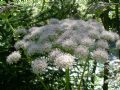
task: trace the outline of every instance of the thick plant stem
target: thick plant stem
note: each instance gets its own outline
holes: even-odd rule
[[[70,90],[70,80],[69,71],[69,67],[66,67],[66,90]]]
[[[84,74],[87,66],[88,60],[86,59],[83,70],[80,80],[80,82],[78,86],[78,90],[81,90],[82,86],[81,87],[83,76],[84,78]]]
[[[109,30],[110,22],[111,22],[109,16],[109,10],[110,12],[109,7],[107,10],[103,11],[101,15],[100,16],[101,19],[104,26],[106,30]],[[108,3],[109,3],[109,0],[103,0]]]
[[[109,62],[106,62],[104,65],[104,79],[103,90],[108,90],[108,84],[107,80],[108,80],[109,71],[108,66],[109,68]]]

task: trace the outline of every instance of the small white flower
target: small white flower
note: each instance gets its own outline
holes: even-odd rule
[[[113,32],[107,31],[103,31],[101,34],[101,38],[102,38],[109,41],[115,41],[115,36]]]
[[[19,51],[15,51],[13,52],[7,57],[6,62],[9,64],[17,63],[20,59],[21,57],[21,55]]]
[[[99,39],[100,38],[100,34],[99,31],[95,30],[90,30],[89,32],[89,36],[94,39]]]
[[[48,65],[46,62],[46,61],[47,60],[38,58],[34,60],[34,62],[33,60],[31,65],[33,73],[38,74],[39,74],[43,73],[46,69]]]
[[[119,40],[120,38],[118,34],[117,33],[113,33],[115,38],[115,40]]]
[[[89,52],[88,47],[84,46],[80,46],[82,45],[78,46],[75,50],[75,54],[81,57],[86,58],[88,56]]]
[[[64,40],[62,43],[62,46],[66,48],[75,48],[77,45],[77,43],[71,39],[66,39],[68,40]]]
[[[61,54],[61,55],[56,57],[55,61],[55,65],[60,68],[64,68],[71,67],[73,65],[75,61],[73,60],[76,58],[69,54]]]
[[[94,40],[88,37],[86,37],[82,39],[81,42],[82,45],[89,46],[89,47],[93,45],[94,45]]]
[[[28,42],[26,42],[23,40],[19,41],[17,41],[14,46],[17,50],[21,48],[25,49],[28,45]]]
[[[120,49],[120,41],[119,39],[116,43],[116,48]]]
[[[53,59],[54,59],[58,56],[62,54],[62,52],[60,50],[56,49],[54,50],[50,53],[50,57]]]
[[[58,38],[56,42],[59,43],[63,42],[63,41],[68,39],[72,37],[74,35],[75,35],[76,32],[71,30],[67,30],[63,33],[62,34],[62,35]]]
[[[108,60],[108,54],[105,50],[101,49],[98,49],[94,51],[93,54],[93,60],[94,58],[97,62],[104,63]]]
[[[96,44],[97,45],[97,49],[98,48],[108,49],[109,47],[108,42],[105,40],[98,40]]]

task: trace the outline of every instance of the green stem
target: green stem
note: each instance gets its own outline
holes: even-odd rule
[[[45,0],[43,0],[42,6],[41,9],[41,13],[43,11],[45,4]]]
[[[82,79],[83,79],[85,71],[87,66],[88,60],[86,59],[84,66],[82,76],[81,74],[80,82],[78,86],[78,90],[81,90]]]
[[[31,57],[27,55],[27,53],[25,49],[24,48],[22,49],[24,54],[26,57],[28,61],[28,62],[32,61]]]
[[[39,81],[40,81],[44,88],[44,90],[49,90],[46,85],[45,85],[43,81],[40,77],[39,75],[38,77]]]
[[[66,70],[66,90],[71,90],[69,89],[70,85],[70,81],[69,72],[69,67],[67,67]]]
[[[9,22],[9,20],[7,18],[6,21],[10,27],[14,35],[15,30]]]

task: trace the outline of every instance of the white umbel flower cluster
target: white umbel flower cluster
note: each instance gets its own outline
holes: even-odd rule
[[[65,68],[66,70],[67,67],[71,68],[75,61],[73,60],[76,58],[69,54],[61,54],[61,55],[56,57],[55,60],[55,65],[60,68]]]
[[[93,45],[94,45],[94,40],[88,37],[84,38],[83,37],[83,41],[82,39],[81,44],[89,47]]]
[[[21,56],[20,52],[19,51],[15,51],[13,52],[8,56],[6,61],[7,61],[8,64],[11,64],[16,63],[20,60]]]
[[[93,59],[94,59],[98,62],[104,63],[105,62],[109,59],[108,53],[104,50],[102,49],[98,49],[94,51],[93,54]]]
[[[92,38],[99,39],[100,37],[100,32],[96,30],[90,30],[89,32],[89,36]]]
[[[50,57],[53,59],[54,59],[58,56],[62,54],[62,52],[60,50],[56,49],[54,50],[50,53]]]
[[[25,49],[27,47],[28,43],[22,40],[18,41],[17,41],[14,46],[17,50],[22,49],[20,48]]]
[[[77,43],[71,39],[68,39],[62,42],[62,46],[65,48],[75,48],[77,45]]]
[[[40,74],[44,73],[48,65],[45,59],[42,59],[39,58],[35,59],[33,62],[32,60],[31,68],[32,66],[32,71],[36,74]]]
[[[84,58],[88,57],[89,53],[88,47],[84,46],[80,46],[82,45],[78,46],[75,50],[75,54],[80,57]]]
[[[101,38],[102,38],[109,41],[114,41],[119,38],[118,34],[114,33],[110,31],[103,31],[101,34]]]
[[[105,40],[98,40],[97,43],[96,43],[98,48],[107,49],[109,48],[108,42]]]

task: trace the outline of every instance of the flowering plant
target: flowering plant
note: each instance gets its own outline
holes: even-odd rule
[[[32,72],[36,74],[39,77],[46,72],[48,72],[51,67],[53,71],[55,67],[57,70],[61,70],[66,71],[66,84],[65,88],[68,90],[70,89],[70,72],[75,69],[75,65],[77,68],[79,64],[84,64],[80,67],[84,71],[80,71],[78,75],[80,79],[77,82],[78,90],[79,90],[84,87],[83,86],[83,78],[87,75],[86,72],[86,68],[88,68],[89,62],[97,62],[101,64],[103,64],[110,61],[110,55],[112,54],[111,49],[112,48],[116,48],[120,49],[120,41],[119,36],[116,32],[106,31],[102,25],[93,20],[86,21],[80,20],[65,19],[60,21],[56,19],[51,19],[47,25],[39,27],[33,27],[28,30],[18,30],[16,31],[16,35],[24,35],[22,39],[17,41],[15,44],[15,47],[17,51],[13,52],[8,56],[6,61],[10,64],[17,63],[20,59],[22,55],[21,54],[21,49],[22,49],[27,58],[29,64],[31,64],[31,68]],[[42,84],[46,90],[48,90],[48,89],[41,79],[40,79]],[[116,43],[116,47],[111,47],[111,41],[112,43]]]

